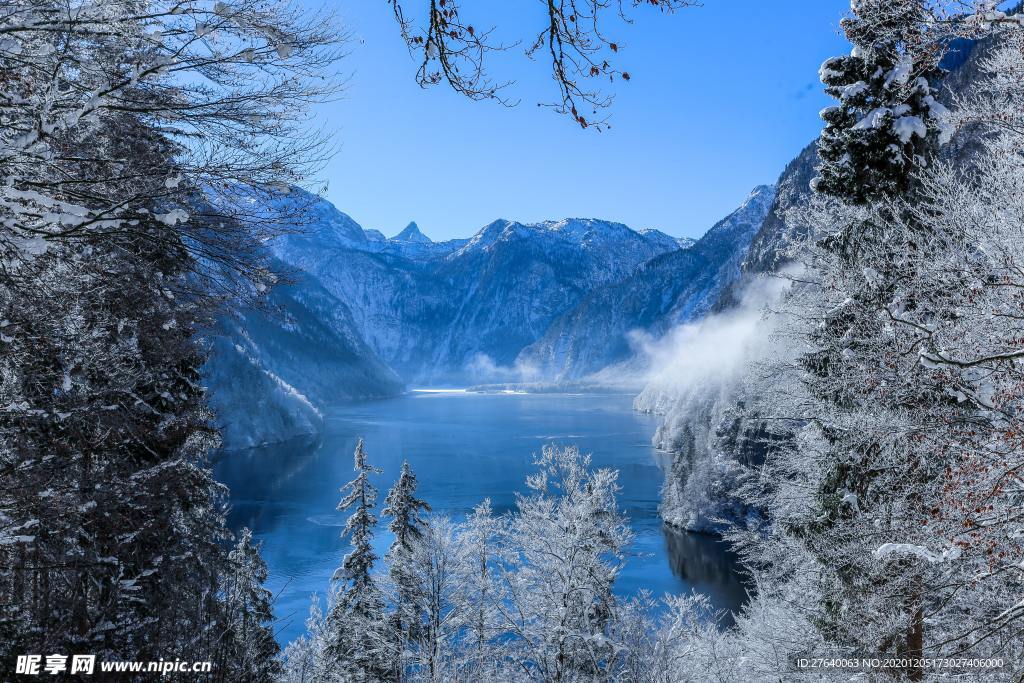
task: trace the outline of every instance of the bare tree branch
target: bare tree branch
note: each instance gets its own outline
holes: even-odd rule
[[[696,0],[541,0],[545,9],[543,26],[529,42],[525,55],[533,59],[543,52],[548,57],[552,76],[558,90],[558,98],[554,102],[542,103],[560,114],[569,115],[580,127],[601,130],[608,127],[607,117],[603,112],[612,104],[613,96],[603,93],[599,84],[606,79],[612,84],[617,78],[629,82],[631,74],[614,66],[614,58],[624,46],[603,32],[607,16],[612,15],[627,23],[631,21],[629,11],[641,5],[651,6],[667,14],[700,3]],[[487,53],[508,50],[518,44],[507,45],[494,41],[494,27],[483,31],[463,19],[458,0],[429,0],[425,29],[406,17],[401,0],[388,0],[405,41],[413,54],[418,56],[417,81],[423,88],[445,82],[457,92],[474,100],[494,99],[507,106],[515,104],[502,94],[511,83],[492,81],[484,68]]]

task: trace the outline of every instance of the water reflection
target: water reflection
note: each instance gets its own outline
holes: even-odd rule
[[[663,526],[668,561],[674,574],[687,584],[698,588],[700,592],[708,596],[715,609],[724,611],[721,624],[726,627],[733,623],[733,613],[737,612],[746,601],[749,586],[745,583],[739,570],[739,559],[719,537],[678,531],[670,527]]]

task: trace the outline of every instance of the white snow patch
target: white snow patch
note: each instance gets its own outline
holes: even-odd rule
[[[907,143],[915,135],[921,138],[925,138],[927,134],[927,126],[921,118],[916,116],[904,116],[893,122],[893,130],[903,143]]]
[[[954,555],[948,551],[940,555],[935,553],[920,545],[904,543],[885,543],[879,547],[873,552],[873,556],[877,559],[884,559],[890,556],[915,557],[925,560],[931,563],[941,562],[946,559],[953,559]]]
[[[180,222],[183,223],[188,221],[189,215],[185,210],[178,208],[162,214],[156,214],[155,218],[166,225],[173,226]]]

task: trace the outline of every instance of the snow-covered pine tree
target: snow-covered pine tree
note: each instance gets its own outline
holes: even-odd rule
[[[182,301],[187,297],[180,252],[169,251],[147,240],[113,247],[106,243],[58,244],[17,267],[14,285],[0,288],[0,319],[4,324],[0,398],[8,408],[0,414],[0,446],[3,516],[10,520],[2,534],[14,542],[0,544],[0,588],[33,647],[41,651],[87,651],[113,657],[163,657],[190,642],[197,653],[215,641],[217,579],[224,555],[218,542],[224,536],[221,492],[202,462],[215,441],[198,376],[203,356],[193,337],[202,311]],[[169,243],[174,239],[164,224],[154,221],[135,227]]]
[[[377,518],[374,514],[378,493],[369,476],[382,471],[369,464],[364,448],[363,440],[359,438],[354,453],[354,468],[358,476],[341,488],[343,496],[337,507],[339,511],[353,510],[342,532],[342,538],[348,538],[351,549],[332,578],[334,588],[326,626],[327,645],[324,654],[327,659],[324,669],[345,680],[372,681],[387,679],[392,673],[385,621],[385,603],[382,592],[372,572],[378,558],[372,544]]]
[[[272,594],[264,585],[268,575],[267,567],[260,554],[260,544],[254,544],[251,529],[245,528],[239,533],[237,543],[228,555],[228,564],[222,582],[226,632],[222,639],[217,662],[218,675],[228,680],[243,680],[255,683],[272,683],[282,671],[278,656],[280,649],[275,640],[273,629]]]
[[[387,527],[395,537],[389,551],[389,556],[401,551],[410,552],[414,541],[422,536],[424,527],[428,525],[420,513],[430,511],[430,505],[425,501],[414,496],[418,485],[416,476],[407,461],[403,461],[399,477],[386,496],[385,507],[382,512],[383,516],[392,518]]]
[[[945,121],[946,110],[936,99],[935,84],[942,74],[938,66],[939,46],[928,34],[928,10],[924,0],[856,0],[852,3],[853,15],[842,20],[841,25],[853,46],[852,54],[829,59],[821,67],[820,76],[828,94],[838,100],[838,104],[823,110],[824,129],[819,140],[820,173],[811,184],[819,191],[856,203],[908,191],[913,181],[913,170],[927,163],[927,155],[951,133]]]
[[[399,477],[387,494],[382,515],[390,518],[388,528],[395,537],[386,556],[389,574],[394,590],[394,608],[390,620],[392,635],[395,645],[394,663],[396,680],[401,680],[403,676],[405,650],[407,642],[418,637],[418,628],[421,623],[423,587],[418,584],[416,573],[411,565],[413,558],[413,545],[422,538],[427,523],[420,514],[431,509],[426,501],[416,498],[417,479],[408,462],[403,461]]]

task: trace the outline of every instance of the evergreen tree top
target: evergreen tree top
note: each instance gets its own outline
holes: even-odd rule
[[[340,537],[349,539],[351,551],[344,557],[341,568],[335,573],[334,580],[350,581],[356,586],[364,586],[372,583],[371,571],[378,558],[372,548],[373,532],[378,520],[373,513],[377,498],[377,490],[369,480],[369,474],[382,472],[368,463],[362,439],[358,440],[354,455],[354,469],[358,473],[355,479],[345,484],[340,491],[345,495],[336,508],[341,511],[356,508],[347,520]]]
[[[391,550],[401,547],[409,550],[411,541],[422,536],[422,529],[428,525],[419,513],[432,509],[426,501],[416,498],[415,493],[419,483],[407,460],[403,462],[399,477],[387,494],[383,515],[392,518],[388,528],[396,536]]]
[[[940,57],[935,40],[929,40],[926,9],[921,0],[856,0],[853,4],[854,15],[843,20],[842,25],[853,46],[851,54],[828,59],[821,67],[820,77],[827,93],[839,103],[823,110],[821,115],[826,124],[819,141],[819,154],[822,162],[812,188],[860,205],[881,197],[906,194],[912,188],[915,171],[926,166],[938,147],[949,139],[951,128],[947,122],[948,111],[937,99],[935,85],[945,73],[937,66]]]

